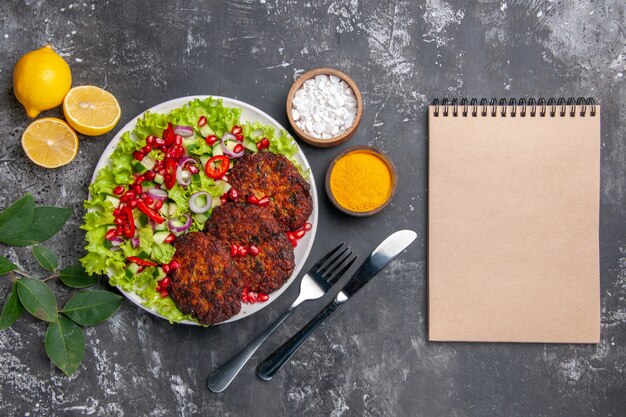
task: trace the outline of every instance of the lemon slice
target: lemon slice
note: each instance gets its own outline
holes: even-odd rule
[[[114,96],[108,92],[100,88],[93,86],[79,86],[71,89],[65,97],[63,103],[63,110],[66,119],[75,130],[87,136],[96,136],[104,134],[112,130],[120,119],[121,111],[119,104]]]
[[[31,123],[24,132],[22,136],[22,146],[27,156],[37,165],[47,168],[55,168],[65,165],[73,160],[77,154],[78,148],[78,139],[76,134],[72,128],[62,120],[54,118],[42,118]]]

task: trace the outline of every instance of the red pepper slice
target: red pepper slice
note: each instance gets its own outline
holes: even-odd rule
[[[178,165],[176,161],[172,158],[168,158],[165,162],[165,169],[164,182],[167,188],[169,189],[173,188],[176,183],[176,173]]]
[[[164,222],[164,218],[163,218],[154,210],[148,207],[146,203],[142,200],[137,200],[137,208],[145,214],[152,220],[157,223],[160,224]]]
[[[121,210],[123,210],[123,214],[127,217],[127,221],[124,223],[123,227],[124,235],[125,237],[130,239],[130,238],[134,237],[135,231],[135,225],[131,207],[126,206]]]
[[[165,141],[165,145],[169,146],[170,145],[174,143],[175,137],[174,131],[173,127],[171,123],[168,123],[168,127],[163,131],[163,140]]]
[[[131,256],[126,259],[129,261],[135,263],[140,266],[147,267],[153,267],[157,266],[157,263],[139,258],[137,257]]]
[[[226,155],[222,155],[212,157],[208,160],[205,166],[205,172],[207,176],[213,179],[218,179],[222,177],[228,170],[230,166],[230,160]]]

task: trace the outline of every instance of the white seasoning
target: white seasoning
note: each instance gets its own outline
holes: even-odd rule
[[[357,102],[354,92],[346,82],[333,75],[319,75],[304,82],[300,89],[296,92],[292,101],[292,116],[296,125],[306,133],[318,139],[330,139],[339,135],[352,126],[357,113]]]

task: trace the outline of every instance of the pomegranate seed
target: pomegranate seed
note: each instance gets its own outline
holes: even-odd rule
[[[159,167],[156,172],[160,175],[162,175],[162,177],[165,173],[165,169],[163,167]]]
[[[260,150],[262,149],[269,148],[270,144],[269,140],[265,137],[257,144],[257,148]]]
[[[251,204],[258,204],[259,200],[254,196],[252,195],[248,197],[247,201]]]
[[[150,206],[151,205],[155,203],[154,199],[149,196],[148,196],[144,198],[144,202],[148,205]]]
[[[159,283],[158,285],[157,285],[155,290],[160,293],[162,290],[161,286],[160,285]]]
[[[162,298],[166,298],[168,296],[168,292],[166,291],[161,291],[160,294]]]
[[[304,226],[304,230],[306,231],[310,231],[312,228],[312,224],[308,222],[306,222]]]
[[[163,264],[161,267],[164,273],[166,273],[166,274],[170,272],[170,268],[169,264]]]
[[[150,135],[146,138],[146,144],[148,145],[152,145],[154,143],[155,137],[156,136]]]
[[[154,171],[147,171],[144,175],[145,180],[151,181],[155,178],[156,174]]]
[[[126,222],[125,221],[122,217],[116,217],[114,221],[115,224],[118,225],[122,225]]]
[[[242,128],[240,126],[236,125],[231,129],[231,133],[234,135],[237,135],[242,133]]]
[[[290,231],[291,232],[287,232],[287,236],[289,240],[296,240],[295,234],[294,233]]]
[[[238,197],[238,192],[233,188],[231,188],[228,193],[228,195],[229,199],[233,201],[237,201]]]
[[[180,266],[180,264],[176,261],[174,260],[170,262],[169,267],[170,265],[170,270],[177,270]]]
[[[129,207],[134,209],[137,205],[138,202],[137,199],[135,199],[130,201],[129,200],[128,206],[129,204]]]
[[[171,282],[170,278],[168,277],[166,277],[161,280],[161,287],[166,289],[170,286]]]
[[[154,145],[158,147],[161,147],[165,145],[165,141],[164,140],[160,138],[156,138],[154,141]]]
[[[212,146],[216,143],[217,139],[217,136],[213,135],[210,135],[205,138],[205,142],[210,146]]]
[[[199,171],[199,170],[196,166],[192,165],[191,164],[188,168],[188,171],[193,175],[198,173]]]
[[[258,202],[258,205],[261,206],[267,206],[270,202],[270,198],[266,196],[266,197],[261,198]]]
[[[120,185],[118,185],[113,189],[113,193],[118,196],[123,194],[125,190],[124,186]]]
[[[242,134],[236,134],[235,137],[237,141],[242,142],[244,138]]]
[[[142,193],[140,196],[140,197],[142,200],[146,198],[147,198],[147,194],[146,193]]]
[[[294,248],[297,247],[298,243],[296,239],[291,240],[290,238],[290,242]]]
[[[138,195],[142,194],[142,186],[139,184],[135,184],[133,187],[133,191]]]
[[[248,294],[248,296],[252,302],[256,302],[257,300],[258,294],[255,292],[250,291]]]
[[[220,203],[223,204],[227,203],[227,201],[228,201],[226,196],[225,195],[221,195],[223,196],[220,196]]]
[[[105,238],[108,240],[111,240],[115,238],[118,235],[116,229],[111,229],[105,234]]]
[[[118,236],[122,236],[124,232],[123,227],[121,226],[117,226],[116,229],[115,229]]]
[[[264,293],[259,293],[258,295],[258,299],[260,302],[264,302],[268,300],[269,299],[269,295]]]
[[[136,197],[136,194],[132,191],[127,191],[120,199],[121,202],[126,203],[130,201]]]
[[[134,151],[133,154],[134,159],[141,161],[145,156],[146,155],[139,151]]]
[[[244,289],[242,291],[242,296],[247,295],[249,291],[249,288],[248,287],[244,287]]]
[[[250,301],[249,297],[247,295],[243,295],[241,298],[241,301],[244,303],[249,303]]]
[[[235,244],[233,244],[230,249],[231,256],[237,256],[238,252],[238,246]]]
[[[248,249],[246,247],[242,246],[241,245],[238,249],[238,252],[239,256],[244,256],[248,253]]]
[[[244,149],[243,145],[242,144],[238,144],[233,148],[233,152],[238,153],[242,152]]]
[[[182,144],[183,139],[180,135],[176,135],[174,140],[174,144],[177,146],[183,145]]]
[[[141,150],[142,153],[147,154],[151,152],[152,150],[152,146],[150,145],[145,145]]]
[[[118,208],[116,208],[113,210],[113,214],[115,217],[120,216],[121,212],[122,211]]]
[[[201,116],[198,121],[197,124],[200,128],[201,127],[207,124],[207,120],[205,116]]]
[[[227,175],[223,175],[220,179],[223,181],[228,182],[228,177]]]
[[[154,203],[154,209],[157,210],[161,209],[163,205],[163,202],[158,200],[157,199]]]
[[[305,235],[305,231],[302,229],[298,229],[294,234],[297,239],[301,239]]]
[[[172,234],[170,234],[164,239],[164,243],[168,243],[168,244],[172,242],[176,239],[176,236]]]
[[[259,250],[256,246],[253,245],[248,248],[249,253],[253,256],[257,256],[258,255],[260,251]]]

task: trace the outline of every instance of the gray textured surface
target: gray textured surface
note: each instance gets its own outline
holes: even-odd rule
[[[113,133],[100,138],[81,138],[79,155],[70,166],[51,171],[38,168],[25,158],[18,141],[28,121],[11,92],[11,70],[19,55],[50,42],[72,66],[75,84],[93,84],[106,88],[119,98],[123,111],[120,126],[146,108],[171,98],[192,94],[217,94],[245,100],[285,123],[284,102],[288,88],[298,74],[313,67],[334,66],[351,74],[363,91],[365,113],[359,133],[346,145],[371,144],[386,150],[400,168],[400,188],[392,205],[373,219],[352,219],[337,213],[321,193],[319,235],[310,259],[318,258],[330,244],[346,239],[364,255],[387,233],[400,228],[413,228],[420,234],[417,242],[318,332],[272,382],[262,382],[254,376],[254,365],[305,323],[319,304],[303,308],[260,350],[229,390],[217,396],[204,388],[204,378],[285,309],[297,288],[290,288],[282,298],[252,318],[209,329],[169,325],[126,303],[112,321],[86,330],[87,346],[84,364],[70,380],[49,364],[43,349],[44,326],[28,317],[0,335],[0,415],[169,415],[491,416],[620,416],[626,408],[624,373],[626,358],[626,183],[625,22],[623,1],[577,2],[527,1],[395,1],[201,1],[146,1],[56,2],[8,0],[0,16],[0,120],[3,130],[0,152],[0,208],[30,190],[38,202],[75,207],[79,215],[95,163]],[[602,342],[596,346],[426,343],[425,207],[426,197],[426,105],[431,98],[445,96],[491,97],[592,96],[602,103],[601,295],[602,299]],[[83,237],[78,214],[49,245],[68,265],[82,255]],[[302,145],[320,184],[327,164],[340,149],[321,150]],[[0,247],[0,252],[28,270],[38,271],[27,250]],[[0,282],[1,299],[7,296],[8,281]]]

